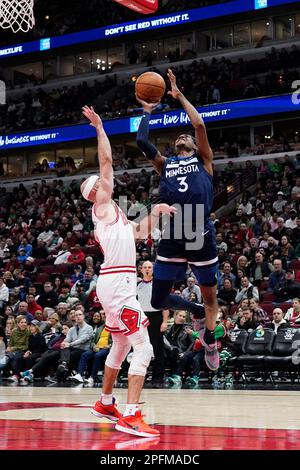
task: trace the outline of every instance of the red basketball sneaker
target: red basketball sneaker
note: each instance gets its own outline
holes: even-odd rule
[[[91,413],[97,417],[110,419],[110,420],[115,422],[119,420],[123,417],[122,416],[120,412],[117,409],[115,402],[115,398],[113,398],[113,403],[110,405],[104,405],[100,402],[102,401],[97,401],[94,406],[91,410]]]
[[[118,421],[115,428],[120,431],[142,437],[154,437],[160,435],[159,431],[150,427],[143,419],[143,415],[139,409],[133,416],[121,416]]]

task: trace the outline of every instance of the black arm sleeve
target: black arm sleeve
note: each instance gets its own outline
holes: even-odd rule
[[[150,160],[154,159],[158,152],[157,148],[150,142],[149,141],[149,127],[150,113],[146,112],[144,112],[139,127],[137,134],[137,145],[147,158]]]

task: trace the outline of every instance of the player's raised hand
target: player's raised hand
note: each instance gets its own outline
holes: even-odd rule
[[[96,128],[102,128],[103,126],[102,120],[101,119],[99,115],[95,112],[93,107],[91,105],[90,107],[86,105],[82,108],[82,112],[85,117],[90,120],[90,125]]]
[[[172,70],[170,69],[168,69],[167,74],[171,84],[171,91],[168,91],[168,95],[171,95],[174,99],[178,99],[182,94],[178,87],[176,82],[176,78]]]
[[[154,216],[159,217],[159,215],[166,214],[173,215],[177,214],[177,208],[173,206],[169,206],[168,204],[162,203],[160,204],[158,204],[153,208],[152,213]]]
[[[160,100],[154,103],[149,103],[143,100],[136,95],[136,99],[142,106],[144,110],[145,111],[150,113],[160,104]]]

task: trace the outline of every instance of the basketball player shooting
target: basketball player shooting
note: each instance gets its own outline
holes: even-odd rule
[[[219,357],[214,333],[218,308],[216,292],[218,260],[216,248],[215,229],[209,218],[213,202],[213,154],[209,144],[205,125],[203,120],[195,108],[186,98],[176,85],[176,78],[170,68],[167,74],[171,84],[171,91],[167,92],[175,99],[178,99],[188,115],[195,130],[195,138],[188,134],[180,134],[175,143],[175,151],[176,155],[169,158],[164,157],[149,140],[149,126],[150,114],[159,103],[149,103],[136,97],[143,107],[143,114],[137,135],[137,145],[152,164],[160,176],[160,196],[162,201],[171,205],[179,205],[182,211],[182,236],[177,238],[174,226],[174,219],[169,219],[172,226],[169,239],[163,236],[159,244],[157,260],[154,267],[154,275],[151,305],[156,309],[189,310],[194,316],[200,318],[203,314],[199,306],[186,301],[178,296],[170,294],[174,281],[179,281],[185,279],[187,264],[189,264],[200,285],[205,307],[205,322],[206,328],[199,331],[200,338],[205,350],[205,358],[207,366],[213,371],[219,368]],[[189,239],[185,235],[187,227],[191,229],[190,233],[195,233],[200,237],[204,237],[202,248],[192,247]],[[197,215],[197,206],[202,206],[204,213],[204,220],[200,221]],[[188,207],[192,208],[191,215],[186,212]]]
[[[84,115],[96,129],[98,142],[98,155],[100,171],[100,175],[92,175],[81,184],[81,192],[84,198],[93,203],[92,216],[95,227],[95,237],[104,255],[104,260],[97,283],[96,291],[106,314],[106,328],[112,335],[113,341],[112,346],[106,360],[102,392],[100,400],[96,402],[92,410],[93,414],[99,417],[104,417],[117,422],[115,429],[142,437],[151,437],[159,435],[159,431],[150,427],[143,419],[139,406],[140,397],[147,369],[153,354],[153,349],[149,339],[147,328],[148,320],[137,299],[136,251],[135,238],[145,238],[153,229],[158,221],[160,214],[176,214],[176,209],[164,204],[156,205],[149,216],[145,218],[138,224],[130,222],[120,208],[112,199],[113,187],[113,176],[112,155],[110,143],[104,130],[101,118],[95,112],[92,107],[84,106],[83,111]],[[118,410],[112,395],[113,387],[122,364],[132,347],[133,354],[128,374],[128,394],[126,407],[123,417]]]

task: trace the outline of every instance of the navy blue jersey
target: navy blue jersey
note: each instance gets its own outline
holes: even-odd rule
[[[204,225],[209,224],[209,216],[211,212],[213,203],[213,178],[206,170],[198,153],[195,153],[189,157],[172,156],[165,161],[161,174],[160,187],[160,196],[162,201],[170,205],[177,204],[183,207],[186,204],[194,205],[201,204],[204,206]]]

